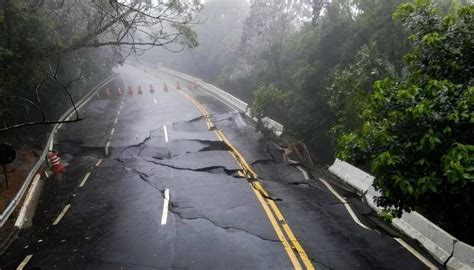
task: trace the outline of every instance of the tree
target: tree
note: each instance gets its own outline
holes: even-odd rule
[[[250,76],[254,69],[265,69],[270,66],[276,72],[275,76],[279,77],[279,67],[278,58],[283,39],[289,34],[294,32],[303,25],[304,22],[310,19],[312,15],[308,12],[311,8],[312,1],[306,0],[285,1],[273,0],[252,0],[250,4],[250,11],[248,16],[245,20],[239,48],[239,60],[232,74],[233,78],[241,78],[246,76]]]
[[[237,60],[237,46],[239,42],[242,30],[242,23],[247,15],[249,3],[246,1],[235,1],[207,0],[198,14],[197,13],[195,19],[198,23],[192,29],[197,33],[198,37],[199,46],[195,48],[187,48],[178,55],[161,47],[148,51],[139,60],[157,59],[166,66],[197,76],[214,83],[218,80],[218,76],[229,77],[228,70],[232,68]]]
[[[403,211],[419,210],[431,217],[441,225],[466,241],[472,241],[474,236],[470,227],[474,221],[471,213],[474,209],[474,112],[473,61],[474,5],[461,6],[455,15],[441,16],[430,0],[418,0],[414,2],[401,5],[394,14],[394,18],[398,19],[409,29],[413,50],[405,56],[409,73],[408,79],[397,81],[390,79],[378,81],[374,84],[374,91],[363,113],[363,125],[360,131],[343,135],[340,141],[341,151],[337,154],[340,158],[360,164],[369,164],[376,179],[374,183],[375,188],[381,191],[381,195],[377,200],[378,205],[384,207],[391,213],[399,217]]]
[[[0,9],[0,82],[1,126],[0,131],[4,131],[32,125],[56,123],[55,117],[48,117],[47,111],[52,107],[51,96],[56,100],[58,96],[65,96],[68,104],[74,106],[74,100],[78,95],[71,92],[72,87],[91,76],[97,76],[91,70],[96,69],[109,70],[114,63],[123,63],[124,59],[133,54],[140,54],[151,47],[178,45],[169,49],[178,51],[185,47],[197,47],[196,34],[187,26],[193,23],[193,16],[201,7],[199,1],[191,0],[152,1],[134,0],[97,0],[93,1],[85,0],[67,1],[3,0]],[[70,121],[77,121],[81,118],[76,110],[76,118]]]

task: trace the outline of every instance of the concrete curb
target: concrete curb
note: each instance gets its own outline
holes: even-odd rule
[[[209,84],[198,78],[163,67],[159,67],[159,70],[170,75],[180,79],[183,79],[191,83],[196,82],[199,84],[200,88],[210,95],[219,100],[230,107],[244,114],[248,117],[253,119],[256,123],[257,119],[251,116],[250,109],[249,105],[241,100],[223,90],[218,88],[211,84]],[[284,126],[274,120],[267,117],[263,117],[262,120],[266,128],[270,129],[275,135],[279,137],[283,132]]]
[[[460,241],[415,211],[408,213],[404,213],[401,218],[396,218],[392,220],[392,225],[410,238],[420,243],[420,245],[432,255],[435,260],[444,265],[449,269],[463,270],[474,269],[474,248],[466,243]],[[346,162],[336,159],[334,163],[328,170],[338,177],[345,183],[355,188],[360,195],[363,196],[369,206],[375,211],[380,213],[382,209],[376,205],[375,198],[381,194],[372,187],[375,177]]]

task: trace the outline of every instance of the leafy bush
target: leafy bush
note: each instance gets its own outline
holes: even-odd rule
[[[291,100],[289,97],[289,93],[281,90],[272,84],[267,86],[261,87],[254,92],[254,100],[252,108],[252,115],[258,118],[264,116],[264,114],[271,117],[284,120],[286,117],[289,106],[289,101]]]
[[[340,158],[358,163],[370,164],[373,173],[377,178],[374,185],[382,194],[377,203],[399,217],[403,211],[419,210],[436,220],[444,227],[467,241],[473,241],[472,231],[474,203],[474,88],[472,84],[473,60],[474,6],[460,7],[456,15],[440,16],[429,0],[419,0],[414,3],[402,4],[393,15],[412,32],[410,39],[415,49],[405,57],[409,70],[409,78],[399,82],[388,79],[377,81],[374,85],[374,91],[363,113],[363,126],[359,132],[345,134],[339,140],[341,151],[337,154]]]

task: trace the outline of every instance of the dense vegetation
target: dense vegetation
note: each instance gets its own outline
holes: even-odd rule
[[[400,215],[403,210],[419,210],[465,241],[474,241],[470,227],[474,220],[470,212],[474,211],[474,141],[473,44],[474,36],[473,6],[466,1],[448,0],[385,1],[375,0],[302,0],[289,3],[281,1],[251,1],[248,14],[242,21],[241,39],[238,45],[227,53],[233,56],[234,62],[220,62],[210,50],[205,53],[211,61],[206,65],[221,67],[221,73],[204,76],[253,105],[253,112],[258,116],[269,116],[282,123],[291,138],[304,141],[321,163],[329,163],[336,156],[369,170],[377,177],[375,187],[382,192],[378,202],[393,216]],[[202,76],[204,67],[194,74]],[[177,66],[187,71],[191,68]],[[313,12],[304,12],[312,7]]]
[[[42,125],[56,121],[58,116],[94,85],[108,76],[113,66],[123,62],[128,56],[142,52],[152,47],[176,44],[182,47],[197,47],[194,32],[188,28],[187,24],[192,22],[193,14],[201,7],[198,1],[172,1],[166,4],[149,1],[130,1],[108,0],[90,1],[86,0],[70,1],[2,0],[0,4],[0,131],[4,137],[17,136],[10,131],[27,126]],[[79,115],[72,122],[81,119]],[[20,137],[26,134],[19,131]]]
[[[288,138],[304,141],[320,163],[329,163],[336,156],[369,170],[377,177],[375,187],[382,192],[378,202],[393,215],[415,209],[422,212],[456,235],[471,242],[474,237],[469,227],[474,221],[470,212],[474,211],[474,100],[473,75],[474,6],[467,0],[312,0],[282,1],[276,0],[228,1],[208,0],[199,17],[200,23],[194,29],[198,35],[187,27],[194,13],[202,8],[198,1],[178,1],[151,7],[153,1],[128,1],[132,6],[124,6],[122,1],[75,1],[73,5],[67,1],[3,0],[0,9],[0,130],[30,122],[41,123],[53,119],[70,104],[69,93],[75,100],[89,87],[104,78],[115,64],[122,63],[127,56],[142,53],[151,47],[164,46],[173,51],[182,51],[180,55],[151,51],[140,59],[150,62],[160,62],[210,80],[252,104],[253,112],[259,116],[269,116],[284,124]],[[191,51],[181,49],[198,46],[198,41],[203,45]]]
[[[377,204],[386,208],[391,215],[400,216],[402,211],[419,210],[466,241],[471,241],[474,237],[470,228],[474,221],[473,216],[468,213],[474,210],[474,105],[473,68],[474,6],[460,6],[456,1],[445,7],[424,0],[401,5],[395,1],[361,1],[355,19],[344,11],[344,1],[333,1],[318,27],[308,26],[291,38],[282,50],[283,56],[271,72],[278,70],[278,64],[284,64],[286,71],[280,73],[285,81],[272,81],[268,84],[262,84],[255,93],[254,108],[282,121],[298,138],[302,138],[312,146],[316,153],[337,152],[339,157],[359,165],[368,166],[376,177],[375,187],[382,192]],[[324,149],[326,145],[331,145],[333,138],[339,140],[339,148]],[[299,58],[287,60],[290,52],[304,53]]]
[[[450,229],[457,228],[464,237],[473,236],[470,230],[474,220],[472,215],[466,214],[466,210],[474,208],[474,116],[473,55],[474,6],[459,7],[455,15],[439,16],[439,12],[427,1],[417,1],[416,5],[411,3],[401,5],[393,15],[399,20],[413,33],[410,37],[414,49],[405,56],[408,69],[407,77],[401,80],[385,79],[374,83],[375,92],[370,96],[362,114],[363,124],[359,131],[341,136],[339,157],[358,163],[369,163],[373,173],[378,177],[374,185],[383,192],[378,201],[379,205],[392,209],[393,213],[400,215],[403,210],[419,209],[435,217]]]

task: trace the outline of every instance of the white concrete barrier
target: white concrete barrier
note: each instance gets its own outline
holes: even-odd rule
[[[427,219],[416,211],[409,213],[404,213],[401,218],[396,218],[392,220],[392,225],[410,238],[419,242],[423,248],[429,252],[439,263],[446,264],[448,269],[465,270],[470,269],[474,269],[474,248],[466,243],[460,241]],[[381,194],[372,187],[375,177],[346,162],[336,159],[334,163],[328,170],[338,177],[347,184],[355,188],[359,194],[363,196],[369,206],[377,212],[381,212],[382,208],[378,207],[375,202],[375,198]]]
[[[425,218],[415,211],[408,213],[404,213],[401,218],[396,218],[392,220],[392,225],[399,230],[412,239],[419,242],[439,263],[444,264],[451,254],[453,250],[454,244],[457,240],[452,236]]]
[[[374,177],[358,168],[351,165],[350,164],[338,159],[336,159],[331,167],[329,167],[329,171],[336,175],[346,183],[355,188],[360,195],[364,195],[372,185],[373,181],[374,181]]]
[[[380,192],[375,190],[373,186],[370,186],[366,192],[364,196],[366,202],[369,206],[371,208],[376,212],[379,213],[384,209],[381,207],[377,206],[376,201],[376,197],[378,197],[382,194]]]
[[[454,245],[454,252],[452,258],[448,261],[447,266],[448,269],[461,269],[463,270],[474,269],[474,247],[467,244],[463,242],[456,242]]]

